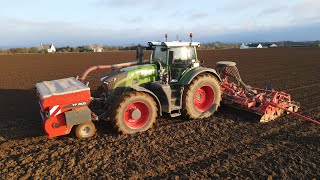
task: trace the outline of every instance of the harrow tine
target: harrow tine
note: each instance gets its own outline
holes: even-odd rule
[[[269,104],[272,106],[279,108],[287,112],[292,114],[305,120],[316,124],[319,125],[320,125],[320,122],[311,118],[305,116],[298,113],[292,111],[288,109],[281,107],[274,103],[270,102]]]

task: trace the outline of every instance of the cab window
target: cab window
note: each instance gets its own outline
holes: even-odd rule
[[[167,52],[162,50],[161,49],[160,45],[158,48],[157,46],[155,50],[153,50],[152,59],[153,61],[158,60],[159,60],[164,64],[166,64],[166,56]]]
[[[193,58],[195,60],[196,58],[195,51],[194,47],[178,47],[176,48],[169,48],[171,49],[169,50],[174,52],[174,56],[173,59],[174,61],[178,60],[183,61],[189,60],[190,62]]]

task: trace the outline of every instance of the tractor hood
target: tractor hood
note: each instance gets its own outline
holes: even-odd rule
[[[145,83],[151,82],[156,80],[157,78],[157,69],[156,65],[152,64],[148,64],[144,65],[140,65],[128,67],[124,68],[119,71],[128,73],[127,74],[126,82],[127,81],[130,83],[126,83],[127,86],[138,85]]]
[[[126,72],[133,72],[137,74],[137,73],[141,75],[146,75],[155,73],[156,69],[156,66],[153,64],[148,64],[144,65],[139,65],[123,68],[119,71]]]
[[[129,87],[134,85],[138,85],[151,82],[156,81],[157,77],[158,77],[156,65],[152,64],[148,64],[144,65],[138,65],[124,68],[114,71],[111,72],[102,77],[101,80],[103,84],[107,89],[112,91],[116,89],[117,88],[129,88]]]

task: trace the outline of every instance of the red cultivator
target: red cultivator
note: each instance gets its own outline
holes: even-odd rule
[[[237,108],[246,110],[261,116],[260,122],[267,122],[275,119],[280,116],[285,112],[294,114],[308,121],[318,124],[320,124],[319,122],[299,114],[295,112],[297,112],[299,108],[299,104],[297,102],[291,101],[291,96],[284,92],[278,92],[273,89],[269,88],[264,89],[254,88],[247,85],[242,81],[235,62],[230,62],[222,61],[217,63],[216,69],[220,76],[222,80],[221,84],[221,88],[223,93],[222,98],[222,102],[227,105]]]

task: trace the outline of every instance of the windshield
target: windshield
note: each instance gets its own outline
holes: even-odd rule
[[[176,61],[186,61],[183,63],[186,63],[194,59],[194,60],[196,59],[195,48],[193,47],[172,47],[168,50],[174,52],[174,55],[173,60]],[[166,64],[166,59],[167,51],[160,50],[162,46],[155,46],[155,50],[153,50],[152,55],[152,61],[159,60],[164,64]]]
[[[155,60],[159,60],[164,64],[166,64],[166,51],[161,51],[161,46],[156,46],[156,48],[157,49],[153,50],[152,58],[153,62]]]
[[[177,47],[175,48],[170,48],[170,51],[174,51],[174,58],[172,59],[177,60],[189,60],[196,59],[195,51],[194,47]]]

